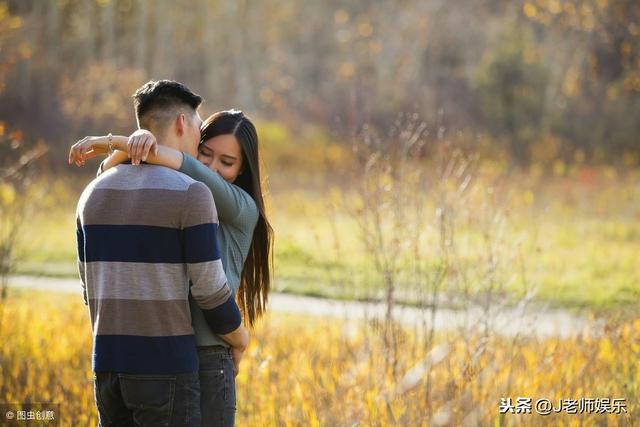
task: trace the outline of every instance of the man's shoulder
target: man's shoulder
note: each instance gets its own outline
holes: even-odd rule
[[[179,171],[172,169],[168,167],[156,165],[145,165],[145,169],[147,169],[150,175],[160,180],[160,182],[168,182],[174,184],[179,184],[182,189],[187,190],[191,185],[197,181],[185,174]]]
[[[79,199],[77,207],[77,216],[87,223],[105,223],[105,212],[110,212],[106,219],[107,223],[116,216],[120,222],[128,224],[142,222],[149,225],[149,221],[167,226],[178,227],[184,214],[192,209],[199,209],[202,204],[202,210],[212,210],[211,204],[207,204],[207,198],[212,199],[211,194],[206,186],[182,173],[165,167],[150,165],[135,166],[123,164],[107,170],[88,184]]]
[[[138,166],[134,166],[129,164],[121,164],[106,171],[90,183],[88,187],[92,186],[96,189],[130,190],[143,189],[163,189],[170,190],[187,191],[191,185],[197,181],[181,172],[162,166],[146,164]]]

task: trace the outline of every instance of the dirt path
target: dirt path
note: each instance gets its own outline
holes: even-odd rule
[[[507,336],[520,335],[542,337],[554,336],[564,338],[582,334],[600,335],[602,328],[602,321],[589,319],[585,316],[575,315],[564,310],[523,304],[517,307],[494,309],[487,311],[476,305],[462,310],[441,308],[434,312],[410,307],[395,307],[394,316],[408,327],[421,327],[435,325],[436,330],[446,331],[466,327],[489,328]],[[277,293],[271,293],[269,309],[278,312],[333,317],[346,320],[357,319],[379,319],[385,317],[386,307],[382,304],[351,301],[342,301]],[[80,299],[80,285],[78,280],[45,277],[13,276],[8,279],[10,287],[77,294]]]

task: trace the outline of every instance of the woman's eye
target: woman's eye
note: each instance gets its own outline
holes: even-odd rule
[[[222,161],[222,164],[229,167],[234,165],[233,164],[233,163],[226,162]]]

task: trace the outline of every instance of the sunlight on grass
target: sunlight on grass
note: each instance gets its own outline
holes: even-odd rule
[[[603,171],[597,184],[584,185],[577,177],[552,178],[534,174],[515,175],[509,182],[500,178],[498,168],[482,167],[467,209],[458,213],[459,223],[456,229],[458,259],[472,272],[482,266],[484,231],[477,216],[483,213],[484,191],[491,189],[504,197],[505,256],[521,259],[528,285],[535,288],[537,298],[569,307],[607,310],[636,304],[640,289],[640,259],[637,255],[640,244],[640,209],[633,201],[640,197],[637,173],[612,178]],[[338,298],[375,299],[378,278],[370,274],[372,268],[362,245],[362,230],[348,204],[355,200],[354,189],[341,190],[339,186],[298,188],[284,187],[281,181],[270,195],[270,218],[275,231],[275,271],[274,290],[279,291]],[[21,230],[18,251],[21,258],[16,270],[20,274],[76,277],[74,216],[76,199],[81,190],[76,183],[60,180],[49,184],[50,190],[38,198]],[[420,245],[425,258],[437,259],[437,230],[428,231]],[[507,289],[517,294],[523,287],[522,279],[505,280]],[[427,217],[433,217],[434,206],[421,214]],[[410,276],[401,287],[412,288]],[[410,297],[399,299],[411,303]]]
[[[605,338],[582,336],[566,340],[548,339],[539,341],[523,338],[516,341],[493,337],[436,335],[437,356],[432,367],[424,370],[428,348],[419,331],[399,330],[397,369],[396,376],[386,369],[381,335],[377,326],[363,323],[345,323],[331,319],[272,313],[259,322],[238,377],[238,425],[291,426],[396,425],[427,425],[435,418],[449,421],[452,426],[466,423],[487,425],[524,422],[528,425],[575,425],[578,421],[588,425],[622,425],[638,421],[640,394],[640,370],[632,361],[640,357],[640,319],[608,324]],[[92,389],[90,321],[80,296],[19,291],[13,290],[2,304],[0,323],[3,339],[0,355],[0,402],[60,402],[62,425],[96,425],[96,417]],[[519,396],[557,400],[584,397],[626,399],[628,415],[603,414],[500,415],[498,409],[499,398]]]

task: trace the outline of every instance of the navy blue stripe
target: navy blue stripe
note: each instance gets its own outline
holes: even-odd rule
[[[206,321],[210,329],[216,334],[224,335],[233,331],[239,327],[241,323],[241,314],[232,294],[226,302],[212,309],[202,309]]]
[[[189,373],[198,372],[198,363],[195,336],[191,335],[160,337],[151,337],[120,335],[99,335],[94,338],[93,359],[93,372],[114,372],[148,374],[166,374]]]
[[[84,238],[83,233],[81,229],[77,228],[76,232],[77,244],[77,250],[78,258],[80,262],[84,262],[85,260],[85,255]]]
[[[84,225],[83,229],[85,237],[86,255],[86,262],[105,261],[164,263],[183,263],[181,234],[179,229],[151,226],[127,225]]]
[[[135,262],[148,263],[191,263],[218,260],[220,256],[215,236],[218,225],[211,223],[187,228],[183,230],[173,228],[141,225],[83,225],[86,262],[103,261]]]
[[[207,223],[185,228],[183,232],[185,244],[185,257],[188,263],[192,263],[205,262],[220,259],[220,253],[216,237],[217,229],[217,224],[213,223]]]

